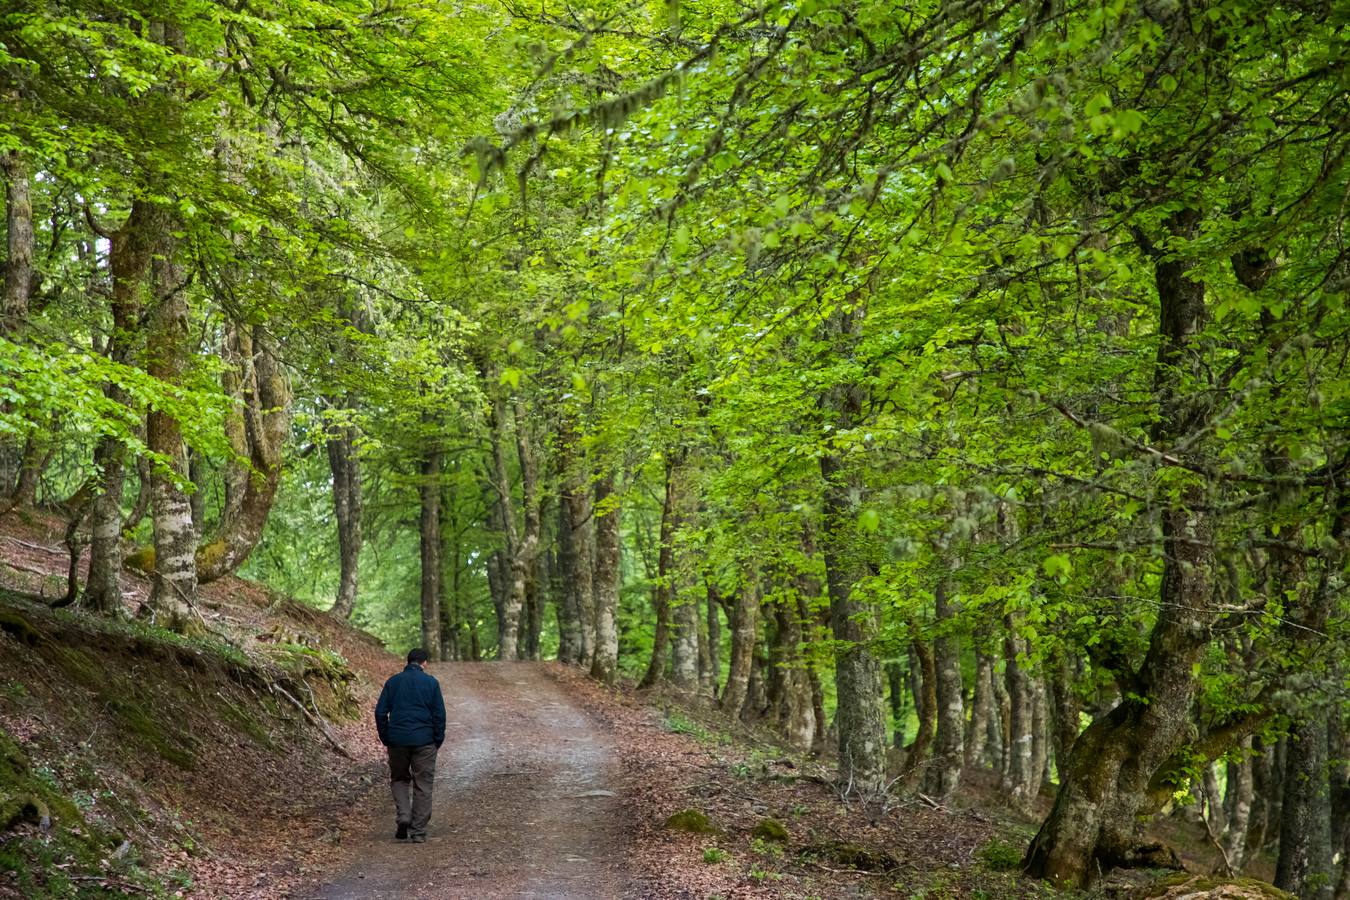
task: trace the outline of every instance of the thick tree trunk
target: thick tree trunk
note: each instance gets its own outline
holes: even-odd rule
[[[1274,884],[1304,900],[1331,900],[1334,882],[1330,787],[1328,777],[1328,732],[1326,719],[1321,716],[1312,716],[1296,724],[1290,734],[1284,773],[1284,793],[1279,847]]]
[[[362,523],[362,496],[360,466],[355,445],[356,427],[348,423],[330,425],[326,444],[327,454],[332,478],[332,492],[339,553],[339,583],[336,598],[330,613],[336,617],[345,620],[350,618],[357,597],[359,562],[363,540]],[[340,408],[349,411],[355,409],[355,399],[349,395]]]
[[[670,655],[670,620],[676,578],[674,548],[674,536],[680,525],[679,462],[673,455],[667,455],[665,467],[665,488],[659,538],[657,582],[651,596],[655,615],[655,626],[652,654],[640,687],[649,688],[666,678]]]
[[[499,626],[499,659],[517,659],[523,656],[519,639],[522,614],[526,607],[529,582],[533,576],[541,530],[537,483],[538,479],[537,460],[526,415],[522,404],[518,401],[514,404],[515,436],[522,488],[523,529],[518,543],[513,543],[510,572],[510,591]],[[505,406],[499,399],[495,413],[503,440],[505,431]],[[509,482],[505,486],[509,492]]]
[[[419,480],[420,512],[419,526],[420,548],[420,586],[421,646],[430,654],[439,652],[441,620],[441,525],[440,507],[442,490],[441,477],[442,455],[439,449],[426,449],[420,463]]]
[[[759,585],[756,573],[746,572],[731,601],[730,630],[730,655],[727,682],[720,701],[720,708],[729,715],[738,716],[745,705],[749,694],[758,630],[759,602]]]
[[[621,541],[620,513],[613,472],[607,470],[595,485],[595,507],[597,518],[594,531],[595,539],[595,561],[593,582],[595,609],[595,631],[591,670],[592,676],[606,684],[613,685],[617,672],[618,648],[617,615],[618,609]]]
[[[198,583],[206,583],[230,574],[245,562],[259,542],[279,486],[283,463],[282,450],[290,428],[290,390],[272,341],[261,326],[230,326],[227,335],[227,354],[239,367],[227,376],[227,389],[235,388],[242,398],[242,409],[227,418],[227,432],[235,453],[249,460],[251,467],[232,461],[226,467],[226,506],[214,538],[200,547],[196,553]]]
[[[577,543],[586,544],[586,533],[573,528],[572,514],[574,503],[574,496],[565,484],[559,505],[558,533],[557,578],[559,647],[558,656],[559,661],[568,664],[578,664],[581,654],[581,633],[576,581],[580,570],[590,574],[590,561],[579,559]]]
[[[178,631],[202,630],[192,618],[197,592],[196,552],[197,536],[187,492],[181,487],[188,477],[187,453],[179,421],[161,410],[152,407],[147,418],[147,448],[168,461],[169,471],[154,467],[149,472],[155,562],[150,604],[154,615],[167,617],[168,626]],[[163,239],[152,265],[156,304],[151,313],[147,350],[147,373],[171,386],[179,386],[189,361],[188,312],[184,276],[175,261],[176,241]]]
[[[933,761],[926,773],[925,784],[928,793],[942,802],[950,801],[959,786],[964,762],[964,709],[959,640],[949,627],[958,612],[949,597],[949,586],[941,581],[935,590],[935,609],[938,632],[933,641],[936,683],[937,723]]]
[[[1193,475],[1176,487],[1162,509],[1162,574],[1159,591],[1160,606],[1143,663],[1135,674],[1121,676],[1130,682],[1124,700],[1110,714],[1095,721],[1077,740],[1064,770],[1054,808],[1029,848],[1025,861],[1028,873],[1064,884],[1083,886],[1100,870],[1147,861],[1150,848],[1140,848],[1138,826],[1161,802],[1153,783],[1188,741],[1196,682],[1195,670],[1216,618],[1211,580],[1214,526],[1203,482]],[[1159,343],[1154,389],[1160,415],[1150,434],[1155,446],[1170,447],[1188,437],[1206,419],[1205,374],[1199,342],[1206,317],[1204,284],[1189,277],[1191,265],[1178,257],[1155,256],[1155,282],[1159,299]],[[1185,239],[1194,231],[1200,215],[1184,209],[1169,222],[1171,234]]]
[[[106,343],[105,353],[113,363],[127,365],[132,360],[139,334],[139,321],[144,284],[161,228],[157,211],[143,201],[136,201],[124,225],[110,237],[109,266],[112,281],[111,294],[112,327]],[[95,465],[99,474],[98,495],[92,505],[90,559],[83,604],[110,615],[121,611],[122,527],[122,499],[125,476],[123,443],[114,436],[101,437],[95,452]],[[129,403],[128,393],[114,382],[104,388],[108,398],[115,403]]]

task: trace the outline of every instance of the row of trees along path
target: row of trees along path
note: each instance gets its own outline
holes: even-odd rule
[[[1076,886],[1111,868],[1160,862],[1140,828],[1189,796],[1232,873],[1274,857],[1276,883],[1306,898],[1350,897],[1350,780],[1345,665],[1350,386],[1347,381],[1347,7],[1337,3],[888,3],[642,4],[562,13],[488,2],[467,11],[420,2],[107,5],[64,0],[19,6],[0,20],[0,151],[6,223],[0,338],[0,474],[14,510],[42,503],[69,520],[70,603],[118,615],[124,566],[154,575],[144,614],[187,632],[198,628],[196,586],[235,569],[325,605],[400,646],[421,642],[447,660],[557,657],[602,679],[664,684],[837,756],[841,791],[864,802],[896,789],[952,798],[973,768],[995,768],[1010,802],[1031,809],[1044,789],[1056,796],[1023,861],[1029,874]]]

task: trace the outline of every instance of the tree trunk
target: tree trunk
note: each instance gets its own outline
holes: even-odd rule
[[[499,552],[498,592],[496,596],[498,660],[513,660],[517,658],[517,643],[520,615],[523,606],[526,569],[517,565],[517,558],[520,554],[520,541],[517,533],[506,447],[508,426],[505,401],[499,397],[493,400],[491,437],[492,457],[492,482],[495,493],[496,522],[503,539],[503,547]]]
[[[588,477],[588,465],[580,448],[580,439],[572,423],[566,421],[559,426],[558,472],[561,485],[559,517],[559,564],[564,591],[559,608],[560,641],[559,658],[563,662],[582,665],[593,638],[586,635],[587,616],[582,611],[593,602],[593,533],[595,529],[591,507],[591,487]]]
[[[1227,785],[1224,799],[1225,815],[1225,828],[1221,837],[1220,844],[1231,875],[1241,874],[1246,861],[1246,846],[1253,803],[1253,769],[1250,757],[1253,740],[1249,737],[1243,741],[1241,759],[1227,763]]]
[[[917,639],[911,642],[910,657],[911,661],[912,689],[918,721],[915,739],[906,750],[903,776],[906,784],[912,786],[922,772],[932,747],[938,713],[938,703],[936,665],[933,652],[927,643]]]
[[[439,652],[441,619],[440,603],[441,567],[441,527],[440,506],[442,489],[441,478],[442,456],[440,450],[427,448],[420,464],[419,481],[420,511],[419,529],[420,545],[420,584],[421,646],[429,654]]]
[[[701,673],[701,691],[709,698],[716,700],[719,695],[721,675],[721,626],[719,609],[721,602],[711,581],[705,578],[705,586],[706,640],[704,645],[706,653],[701,653],[701,659],[706,654],[706,671]]]
[[[12,336],[20,329],[28,315],[30,293],[34,275],[33,263],[35,244],[30,176],[26,162],[16,149],[0,153],[0,174],[5,178],[7,234],[7,253],[5,263],[3,301],[0,305],[0,336]]]
[[[227,332],[227,353],[239,366],[238,372],[230,374],[228,385],[242,394],[242,411],[227,417],[227,431],[236,454],[250,460],[251,468],[232,460],[227,466],[226,505],[214,539],[199,548],[196,555],[198,583],[208,583],[233,572],[246,561],[260,540],[280,482],[283,461],[282,452],[290,427],[290,390],[272,341],[261,326],[232,325]]]
[[[1189,738],[1197,665],[1217,617],[1211,583],[1214,526],[1204,484],[1193,474],[1162,495],[1162,574],[1159,590],[1160,608],[1143,662],[1136,673],[1122,675],[1129,683],[1122,703],[1080,735],[1070,756],[1052,812],[1029,847],[1025,860],[1028,874],[1075,886],[1085,885],[1098,870],[1146,862],[1158,849],[1139,846],[1139,823],[1164,801],[1152,787],[1163,769],[1171,766]],[[1155,256],[1155,280],[1159,301],[1159,343],[1154,390],[1160,415],[1150,435],[1155,446],[1172,447],[1197,429],[1206,417],[1204,354],[1198,345],[1206,317],[1204,284],[1190,278],[1191,263],[1174,256]],[[1187,238],[1193,233],[1200,215],[1183,209],[1168,222],[1172,236]]]
[[[790,747],[802,751],[810,750],[814,739],[815,723],[810,682],[805,661],[802,656],[803,632],[795,601],[791,592],[784,592],[784,596],[775,604],[776,616],[776,657],[781,679],[780,726]]]
[[[362,523],[362,496],[360,466],[355,447],[356,430],[355,425],[345,422],[329,426],[326,447],[332,479],[332,492],[337,533],[340,569],[338,590],[331,614],[343,620],[350,618],[357,598],[359,562],[363,540]],[[355,410],[355,398],[349,394],[340,407],[345,411]]]
[[[990,744],[990,720],[996,716],[995,701],[992,684],[994,676],[994,662],[992,656],[978,645],[975,652],[975,671],[970,721],[965,748],[965,764],[967,768],[984,766],[989,758]]]
[[[1331,900],[1334,884],[1330,786],[1328,778],[1328,732],[1326,719],[1317,714],[1295,724],[1290,734],[1284,772],[1284,792],[1279,847],[1274,884],[1304,900]]]
[[[652,596],[655,618],[655,627],[652,653],[640,687],[649,688],[666,677],[670,651],[670,619],[675,580],[674,535],[680,524],[680,502],[678,476],[678,462],[672,454],[665,458],[665,488],[661,521],[660,525],[657,581]]]
[[[831,629],[835,642],[836,722],[838,729],[838,777],[845,795],[856,795],[868,800],[879,797],[886,788],[885,760],[886,732],[882,711],[883,695],[879,662],[871,645],[879,629],[876,608],[856,598],[852,587],[865,567],[859,551],[857,496],[861,487],[855,472],[835,453],[826,453],[819,459],[824,488],[822,515],[823,547]],[[836,429],[844,433],[860,422],[864,397],[862,387],[848,383],[832,389],[821,404],[834,415]],[[842,345],[838,352],[845,355],[856,340],[862,312],[837,313],[832,336]]]
[[[608,685],[613,685],[617,672],[618,646],[617,621],[621,548],[620,513],[613,472],[608,469],[595,485],[595,559],[593,583],[595,607],[595,634],[590,675]]]
[[[1020,809],[1029,810],[1035,797],[1039,779],[1034,757],[1035,693],[1031,678],[1018,658],[1023,648],[1022,640],[1014,633],[1017,626],[1014,616],[1009,614],[1006,621],[1008,632],[1004,642],[1006,688],[1009,701],[1008,763],[1001,788]]]
[[[671,624],[671,657],[670,680],[676,690],[691,695],[697,693],[699,687],[698,666],[698,605],[680,591],[682,567],[677,565],[672,546],[670,567],[664,574],[666,583],[665,598]],[[667,463],[667,490],[676,509],[671,532],[682,527],[686,499],[683,495],[682,453]]]
[[[886,662],[885,673],[887,678],[892,726],[892,746],[899,750],[903,751],[905,744],[905,729],[907,714],[906,668],[897,660]]]
[[[721,709],[729,715],[738,716],[745,705],[748,697],[758,631],[759,597],[758,593],[759,587],[757,573],[747,572],[733,597],[730,619],[730,656],[727,682],[720,701]]]
[[[522,613],[525,609],[529,582],[532,577],[539,546],[541,527],[537,485],[538,479],[537,463],[528,422],[522,405],[518,400],[514,405],[516,447],[521,474],[524,527],[518,544],[513,542],[510,573],[510,591],[499,626],[499,659],[516,659],[522,656],[519,638]],[[498,400],[495,413],[503,440],[505,432],[505,404]],[[503,485],[509,492],[509,482]]]
[[[1054,758],[1057,770],[1062,771],[1065,767],[1080,728],[1081,704],[1073,688],[1075,674],[1071,669],[1071,660],[1061,652],[1050,663],[1049,686]]]
[[[131,510],[123,519],[121,528],[124,538],[130,539],[143,520],[150,512],[154,489],[150,459],[143,457],[137,460],[137,468],[138,486],[136,499]]]
[[[109,258],[112,324],[105,350],[110,362],[121,365],[130,365],[137,342],[144,284],[160,229],[159,213],[143,201],[135,201],[125,224],[110,236]],[[108,434],[100,439],[95,452],[95,465],[99,473],[99,493],[92,506],[90,559],[83,604],[109,615],[121,611],[122,527],[122,498],[125,476],[123,442]],[[111,402],[126,405],[130,398],[122,387],[110,382],[104,390]]]
[[[151,468],[150,477],[154,554],[155,560],[150,605],[156,616],[165,615],[171,628],[178,631],[203,631],[192,618],[197,592],[196,552],[197,538],[187,493],[181,485],[188,479],[187,454],[179,421],[153,406],[147,416],[147,448],[168,461],[169,469]],[[152,265],[156,307],[151,311],[147,351],[147,374],[171,386],[179,386],[189,361],[188,311],[184,277],[175,260],[176,242],[167,237],[162,240]]]
[[[28,315],[30,291],[33,275],[33,259],[35,244],[31,195],[31,184],[26,162],[16,149],[0,153],[0,175],[5,179],[7,248],[4,270],[3,294],[0,298],[0,337],[12,338],[18,334]],[[9,492],[17,483],[22,487],[21,444],[10,438],[0,438],[0,491]],[[19,489],[15,489],[13,505],[22,505],[25,501]],[[34,480],[32,487],[35,495],[36,484]],[[4,408],[8,411],[9,405],[7,401]]]
[[[944,803],[951,799],[959,786],[964,758],[964,709],[959,640],[950,628],[958,612],[948,595],[949,585],[944,581],[938,584],[935,593],[935,617],[938,631],[933,641],[937,710],[937,723],[933,761],[926,774],[925,781],[927,793]]]

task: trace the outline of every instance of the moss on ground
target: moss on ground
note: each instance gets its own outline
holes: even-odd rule
[[[784,843],[790,839],[790,834],[785,825],[773,818],[765,818],[757,822],[752,831],[752,837],[768,841]]]
[[[669,816],[663,826],[668,829],[698,834],[715,834],[718,830],[712,824],[708,816],[700,810],[692,809],[686,809]]]

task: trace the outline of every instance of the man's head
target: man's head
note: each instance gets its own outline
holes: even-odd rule
[[[429,657],[426,650],[420,647],[410,650],[407,656],[407,660],[408,664],[422,666],[428,661]]]

